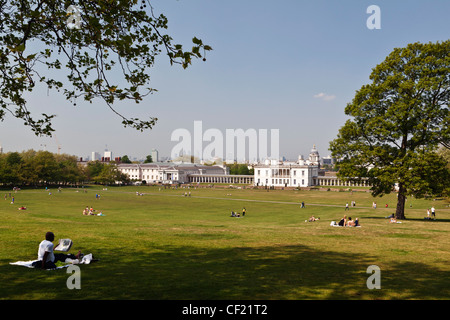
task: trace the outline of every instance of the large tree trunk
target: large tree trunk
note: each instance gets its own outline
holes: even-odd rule
[[[406,198],[406,189],[401,182],[399,185],[398,198],[396,212],[396,219],[405,219],[405,214],[404,214]]]
[[[404,214],[406,198],[406,187],[405,187],[403,182],[399,182],[398,198],[396,212],[396,219],[405,219],[405,214]],[[406,155],[407,148],[408,134],[404,133],[402,140],[401,148],[401,153],[403,157]]]

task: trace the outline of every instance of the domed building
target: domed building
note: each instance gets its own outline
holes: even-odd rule
[[[307,161],[308,166],[309,165],[316,165],[320,167],[320,156],[318,150],[316,149],[316,145],[313,145],[313,148],[312,148]]]

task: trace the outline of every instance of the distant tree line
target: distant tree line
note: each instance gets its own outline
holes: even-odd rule
[[[234,163],[232,164],[226,164],[230,169],[230,174],[233,175],[254,175],[254,170],[253,168],[249,169],[247,164],[240,164]]]
[[[80,165],[76,156],[64,154],[56,154],[46,151],[39,151],[30,150],[22,152],[11,152],[0,155],[0,185],[12,185],[16,186],[21,185],[64,185],[88,183],[112,184],[118,181],[124,183],[130,182],[128,177],[117,169],[114,163],[104,163],[97,161],[90,162],[86,165]]]
[[[120,162],[123,163],[129,164],[133,163],[129,158],[129,156],[127,155],[125,155],[120,158]],[[144,159],[144,163],[152,163],[153,161],[152,157],[151,155],[147,155],[145,161]],[[139,161],[135,162],[138,163],[139,163]]]

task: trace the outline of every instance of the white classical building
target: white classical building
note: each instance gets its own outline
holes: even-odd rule
[[[254,165],[254,186],[283,187],[331,187],[335,186],[356,187],[371,187],[367,179],[362,179],[358,182],[347,181],[337,177],[335,172],[326,173],[320,166],[320,156],[314,144],[307,160],[304,160],[301,155],[296,162],[283,162],[276,160],[268,160],[263,164]]]
[[[320,157],[315,145],[309,155],[308,159],[304,161],[303,156],[299,156],[296,162],[273,160],[267,160],[263,163],[254,166],[254,185],[257,186],[284,187],[306,187],[318,185],[318,181],[320,165]]]
[[[119,164],[117,167],[122,173],[127,174],[130,179],[136,181],[146,181],[146,183],[162,183],[167,184],[178,183],[201,182],[211,182],[205,178],[208,177],[215,176],[222,177],[229,174],[229,168],[220,166],[210,166],[188,163],[177,164],[171,163],[145,163],[143,164]],[[197,180],[193,178],[197,176]]]
[[[236,184],[242,184],[250,186],[263,187],[291,187],[295,188],[343,186],[352,187],[356,186],[361,187],[366,187],[370,186],[366,178],[358,182],[345,181],[337,177],[334,172],[327,172],[320,168],[320,156],[315,146],[314,146],[306,160],[300,155],[296,161],[267,160],[263,163],[253,165],[254,175],[230,175],[228,166],[215,165],[211,166],[192,163],[168,163],[122,164],[117,165],[118,169],[125,174],[133,181],[144,181],[149,184],[158,183],[166,184],[181,183]]]

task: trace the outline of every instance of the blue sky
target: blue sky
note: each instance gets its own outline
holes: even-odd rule
[[[396,47],[403,47],[412,42],[434,42],[450,39],[450,0],[414,1],[399,0],[383,1],[379,0],[367,1],[356,0],[326,1],[281,0],[277,1],[255,0],[152,0],[155,13],[165,13],[169,22],[168,32],[176,42],[191,47],[191,37],[196,36],[215,49],[207,54],[207,61],[195,61],[186,71],[177,66],[170,66],[165,56],[159,56],[157,64],[151,72],[152,87],[159,90],[138,105],[129,102],[117,104],[117,110],[130,117],[158,117],[159,121],[153,130],[142,133],[122,126],[119,119],[98,99],[92,104],[85,104],[80,100],[75,108],[56,92],[43,89],[35,91],[28,99],[30,111],[39,113],[54,113],[55,138],[38,138],[18,120],[8,116],[0,125],[0,142],[5,152],[32,149],[45,149],[56,153],[58,143],[62,152],[83,157],[89,156],[92,151],[102,152],[107,147],[116,156],[128,155],[132,158],[144,158],[155,147],[162,156],[168,156],[176,143],[170,140],[171,133],[180,127],[193,132],[194,121],[202,121],[203,129],[216,128],[225,133],[225,129],[280,129],[280,155],[295,159],[300,154],[307,156],[314,143],[322,156],[328,155],[329,141],[333,140],[346,120],[344,109],[359,88],[369,82],[370,71]],[[369,30],[365,24],[370,15],[366,11],[371,4],[381,8],[381,30]]]

